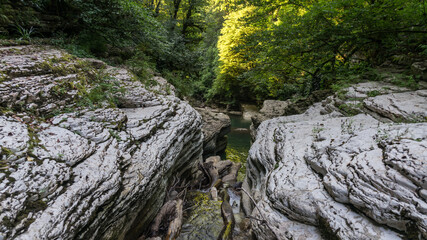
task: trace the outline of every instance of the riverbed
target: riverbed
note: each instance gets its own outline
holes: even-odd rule
[[[246,161],[251,144],[251,138],[249,128],[252,122],[248,119],[246,119],[242,116],[238,115],[229,115],[231,122],[231,130],[227,137],[228,137],[227,142],[227,147],[225,151],[221,156],[222,159],[226,159],[230,160],[234,162],[239,162],[243,165],[239,171],[239,174],[237,180],[242,182],[245,176],[246,168]]]
[[[223,222],[221,216],[221,201],[210,200],[209,191],[205,190],[201,190],[190,194],[187,198],[188,207],[189,209],[188,214],[185,218],[181,233],[178,239],[181,240],[199,239],[210,240],[208,239],[216,240],[223,226]],[[229,115],[231,122],[231,130],[227,137],[227,147],[225,151],[221,156],[221,159],[226,160],[230,160],[234,162],[240,162],[242,166],[237,177],[237,181],[243,181],[246,170],[246,161],[251,144],[251,138],[249,128],[251,123],[250,119],[240,115]],[[232,206],[235,219],[237,223],[233,233],[234,237],[243,234],[239,227],[239,223],[243,220],[244,216],[240,211],[240,195],[235,193],[234,190],[228,189],[228,193],[230,197],[230,205]]]

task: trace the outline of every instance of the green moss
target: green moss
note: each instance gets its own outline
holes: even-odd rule
[[[25,207],[27,212],[37,212],[43,210],[47,208],[47,203],[40,199],[36,201],[26,201]]]
[[[411,115],[406,118],[402,117],[394,117],[392,120],[397,123],[416,123],[427,122],[427,117],[418,116],[414,114],[415,115]]]
[[[351,86],[351,84],[347,82],[343,81],[340,81],[336,83],[331,85],[331,89],[335,92],[338,92]]]
[[[205,193],[196,191],[189,191],[186,197],[185,209],[189,209],[184,213],[184,219],[183,224],[187,224],[191,225],[191,231],[182,232],[180,236],[184,239],[212,239],[212,236],[215,237],[219,236],[223,228],[224,224],[221,215],[221,201],[216,201],[210,200],[209,193]],[[205,224],[208,222],[210,224]]]
[[[360,102],[355,104],[351,103],[341,104],[338,108],[344,113],[349,116],[353,116],[358,114],[362,112],[361,110],[363,106],[364,105]]]
[[[320,133],[320,132],[325,130],[325,128],[318,127],[314,127],[316,128],[313,128],[312,132],[314,133],[312,134],[316,134]]]
[[[40,63],[35,66],[36,69],[41,69],[41,70],[52,74],[56,76],[63,76],[74,73],[78,72],[78,71],[74,65],[68,65],[65,63],[60,61],[60,59],[56,58],[50,58],[52,59],[48,59],[45,61]]]
[[[246,160],[248,156],[248,152],[239,151],[236,149],[232,148],[229,146],[228,145],[225,151],[226,159],[227,159],[233,162],[240,163],[241,163],[241,167],[239,170],[237,178],[237,181],[243,181],[246,175]]]
[[[42,161],[38,158],[32,153],[35,148],[38,147],[39,147],[46,150],[46,149],[44,146],[40,145],[40,140],[38,137],[36,129],[35,129],[30,126],[27,127],[29,138],[30,138],[29,143],[28,149],[27,151],[27,155],[32,157],[37,164],[40,165],[42,164]]]
[[[8,167],[8,160],[7,162],[8,157],[14,154],[11,150],[7,148],[2,146],[0,150],[0,171],[4,173],[7,171]],[[7,175],[9,175],[8,173]]]
[[[16,226],[23,221],[25,221],[24,224],[25,228],[27,228],[36,220],[33,218],[29,218],[28,220],[28,216],[30,212],[34,212],[33,213],[41,211],[47,208],[47,204],[44,201],[40,200],[35,201],[31,201],[27,199],[24,203],[24,210],[18,213],[17,217],[15,219],[11,219],[5,216],[3,219],[3,223],[2,224],[8,228],[12,228]]]
[[[411,76],[405,75],[399,75],[391,79],[391,83],[398,86],[403,87],[409,88],[410,89],[415,90],[419,89],[419,85],[417,81]]]
[[[9,228],[13,228],[15,225],[13,221],[8,217],[6,216],[4,216],[2,220],[2,224],[6,227]]]
[[[77,73],[77,77],[73,81],[65,80],[59,83],[51,89],[51,94],[59,99],[70,98],[69,91],[76,91],[76,95],[73,95],[74,106],[74,110],[81,107],[95,109],[99,107],[103,107],[106,105],[109,107],[115,108],[119,103],[119,96],[124,94],[125,90],[120,84],[120,82],[116,81],[106,73],[100,70],[94,70],[92,67],[91,71],[79,72]],[[65,112],[65,109],[60,111],[55,112],[55,115]]]
[[[24,226],[26,228],[27,228],[36,220],[34,218],[30,218],[26,220]]]
[[[375,80],[388,82],[394,85],[401,87],[409,88],[410,89],[415,90],[419,89],[419,85],[417,80],[411,75],[399,73],[393,73],[379,69],[375,69],[377,70],[372,70],[372,71],[375,76]]]
[[[112,130],[109,130],[110,135],[116,139],[118,141],[122,141],[121,137],[118,135],[118,133]]]
[[[1,152],[0,150],[1,155],[5,155],[7,157],[14,154],[13,151],[12,151],[8,148],[1,146]]]
[[[374,97],[380,95],[381,95],[381,91],[380,93],[378,90],[375,90],[367,92],[367,96],[370,97]]]
[[[228,222],[228,223],[223,234],[222,233],[221,239],[232,239],[232,235],[230,234],[232,234],[233,226],[232,222]]]
[[[29,144],[28,151],[31,152],[33,151],[35,147],[39,145],[40,141],[38,137],[35,129],[30,126],[28,126],[27,131],[28,129],[28,134],[30,139]]]
[[[0,115],[9,115],[7,114],[13,113],[12,109],[11,109],[7,107],[1,107],[0,105]]]
[[[0,83],[4,82],[4,81],[8,80],[8,76],[5,72],[1,71],[0,72]]]

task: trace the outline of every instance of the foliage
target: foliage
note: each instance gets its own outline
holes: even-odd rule
[[[413,0],[407,1],[400,0],[386,1],[346,0],[322,0],[318,1],[304,0],[297,1],[271,0],[269,1],[249,1],[239,4],[238,9],[227,16],[218,45],[221,71],[214,85],[216,94],[225,98],[245,99],[248,95],[253,99],[282,98],[286,91],[281,90],[290,87],[307,94],[322,88],[328,88],[340,77],[340,73],[348,71],[359,64],[376,66],[394,53],[421,52],[426,43],[426,18],[424,1]]]
[[[344,82],[349,83],[363,78],[363,73],[391,58],[392,63],[401,64],[410,61],[409,53],[422,57],[427,57],[426,2],[417,0],[391,0],[387,1],[371,0],[250,0],[31,0],[1,0],[0,11],[0,34],[4,38],[19,38],[34,42],[37,37],[48,37],[51,43],[69,50],[78,56],[101,58],[112,64],[125,65],[135,72],[139,79],[148,83],[153,74],[157,72],[170,78],[180,94],[203,100],[209,100],[236,106],[240,101],[261,101],[268,98],[285,100],[296,95],[308,95],[319,89],[335,88]],[[398,78],[396,84],[405,84],[412,88],[416,88],[416,80],[409,78]]]
[[[21,37],[20,36],[19,40],[23,40],[30,41],[31,39],[31,34],[32,36],[35,30],[33,27],[31,27],[28,29],[26,29],[19,25],[17,25],[17,30]]]

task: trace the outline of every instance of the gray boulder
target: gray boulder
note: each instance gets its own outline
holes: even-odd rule
[[[209,108],[196,108],[202,117],[203,124],[202,125],[202,129],[204,137],[203,148],[203,155],[206,157],[212,156],[224,151],[227,145],[227,140],[226,136],[231,130],[231,124],[230,117],[223,113],[219,112],[215,112]]]
[[[403,239],[407,238],[423,239],[427,237],[426,183],[427,169],[427,125],[424,121],[427,99],[423,91],[398,93],[378,92],[378,96],[368,97],[365,93],[376,90],[365,83],[351,87],[346,93],[358,96],[361,114],[349,116],[337,106],[337,102],[343,101],[336,96],[314,105],[302,114],[276,118],[262,122],[257,130],[256,140],[251,148],[247,164],[247,175],[243,186],[251,196],[243,195],[243,205],[246,213],[259,220],[252,220],[252,227],[258,239]],[[405,123],[391,123],[397,119]]]
[[[112,108],[102,103],[95,107],[77,105],[82,93],[76,85],[90,89],[97,86],[92,84],[82,85],[87,79],[82,79],[82,60],[72,57],[61,51],[47,47],[26,46],[15,48],[0,48],[1,59],[0,68],[5,75],[0,84],[1,105],[0,124],[0,238],[13,239],[137,239],[162,206],[168,186],[173,178],[187,178],[201,157],[203,142],[201,127],[202,123],[200,115],[190,106],[171,95],[166,96],[150,92],[126,70],[102,68],[102,64],[96,64],[100,69],[96,70],[89,64],[90,69],[108,77],[105,81],[116,84],[122,91],[117,96],[119,108]],[[45,63],[53,66],[44,68]]]

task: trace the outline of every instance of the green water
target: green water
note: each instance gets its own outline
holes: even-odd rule
[[[224,155],[223,153],[222,159],[227,159],[236,162],[241,162],[242,166],[239,172],[238,181],[243,181],[245,176],[246,168],[246,161],[251,144],[251,138],[249,130],[250,124],[251,126],[251,121],[245,119],[241,116],[235,115],[229,115],[231,122],[231,131],[228,135],[227,147]]]

